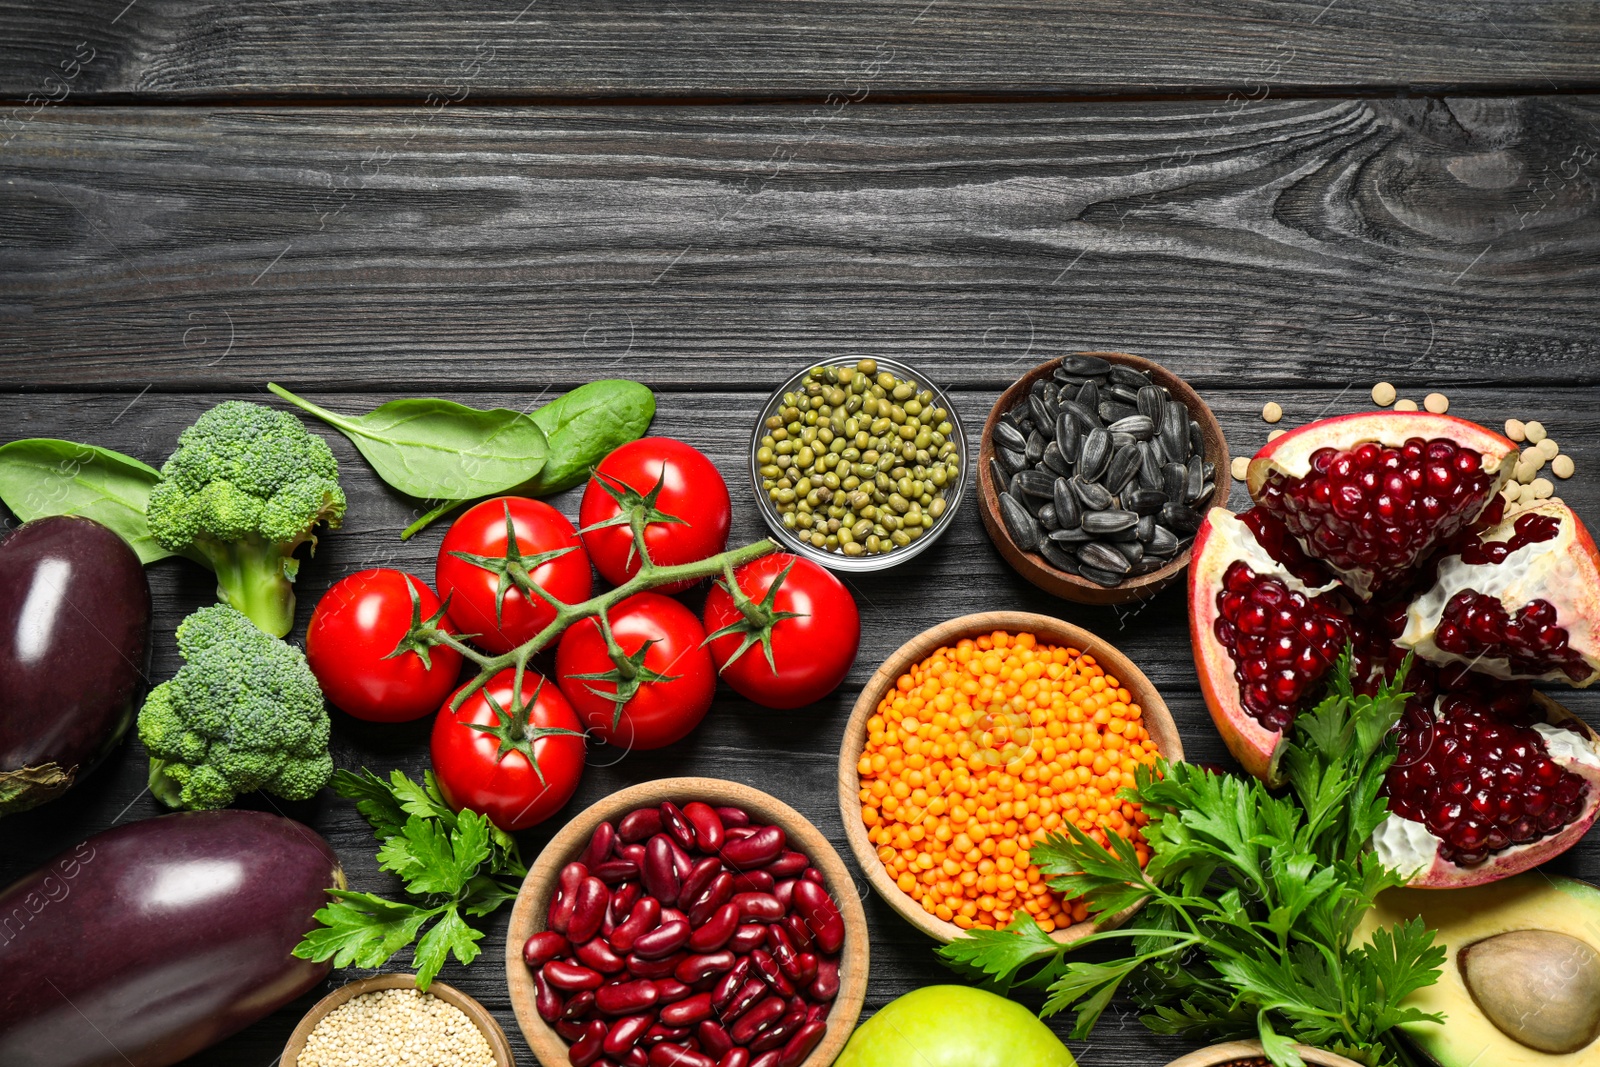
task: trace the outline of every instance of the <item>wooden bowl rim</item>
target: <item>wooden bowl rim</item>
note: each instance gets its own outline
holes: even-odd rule
[[[847,839],[870,884],[893,909],[919,930],[945,944],[965,934],[958,926],[930,914],[893,882],[870,839],[860,813],[858,761],[865,744],[866,724],[884,694],[909,667],[943,645],[998,630],[1031,633],[1042,640],[1076,648],[1088,655],[1135,695],[1147,727],[1162,756],[1171,761],[1183,760],[1183,749],[1176,723],[1155,686],[1123,652],[1091,631],[1052,616],[1012,611],[993,611],[960,616],[922,631],[890,655],[862,688],[845,728],[838,767],[839,804]],[[1106,919],[1085,921],[1050,933],[1051,939],[1066,945],[1098,931],[1121,925],[1139,909],[1139,904]]]
[[[1264,1049],[1258,1040],[1228,1042],[1214,1045],[1192,1052],[1169,1063],[1166,1067],[1222,1067],[1237,1060],[1262,1056]],[[1307,1063],[1320,1067],[1361,1067],[1356,1062],[1328,1051],[1295,1043],[1294,1048]]]
[[[309,1037],[317,1025],[336,1008],[360,995],[383,989],[415,987],[416,974],[402,974],[379,975],[350,982],[328,993],[308,1010],[288,1039],[280,1060],[281,1067],[295,1067]],[[435,981],[424,991],[463,1011],[484,1035],[500,1067],[515,1067],[514,1055],[505,1033],[491,1013],[472,997],[445,983]]]
[[[1056,568],[1036,552],[1023,552],[1016,544],[999,513],[998,492],[989,473],[994,450],[992,435],[996,423],[1037,380],[1051,374],[1065,357],[1056,357],[1029,370],[1002,392],[985,419],[979,443],[975,489],[981,515],[991,538],[1031,565],[1038,574],[1030,574],[1002,551],[1008,562],[1033,584],[1066,600],[1097,605],[1123,603],[1160,591],[1176,580],[1192,559],[1192,543],[1162,568],[1109,588]],[[1202,514],[1212,506],[1226,506],[1231,477],[1230,460],[1225,434],[1213,411],[1196,390],[1179,375],[1154,360],[1129,353],[1112,351],[1080,351],[1071,354],[1097,357],[1143,370],[1180,400],[1201,425],[1204,439],[1216,442],[1216,454],[1206,458],[1216,466],[1215,486],[1211,501],[1198,509]],[[1050,585],[1041,584],[1040,577],[1050,580]]]
[[[512,1006],[520,1028],[539,1062],[546,1067],[566,1067],[568,1046],[536,1012],[532,976],[522,960],[522,946],[529,934],[543,929],[549,894],[561,867],[582,852],[599,821],[615,819],[634,809],[666,801],[702,800],[715,806],[736,806],[784,828],[792,846],[804,851],[824,876],[826,886],[838,904],[846,925],[845,943],[840,956],[840,991],[827,1018],[828,1029],[824,1039],[803,1062],[801,1067],[824,1067],[836,1058],[851,1034],[865,1001],[869,963],[868,929],[860,892],[840,854],[816,826],[783,800],[742,783],[703,777],[675,777],[638,783],[602,798],[569,821],[543,849],[521,887],[513,907],[506,941],[506,970]]]

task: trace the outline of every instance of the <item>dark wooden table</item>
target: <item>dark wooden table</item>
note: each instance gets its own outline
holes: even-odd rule
[[[1386,378],[1412,398],[1443,389],[1457,413],[1495,426],[1508,416],[1542,419],[1580,468],[1560,492],[1592,520],[1600,501],[1600,13],[1582,2],[1326,0],[1166,5],[1139,0],[889,0],[883,3],[516,0],[418,7],[385,0],[0,0],[0,439],[43,435],[94,441],[159,463],[198,413],[226,397],[262,398],[271,379],[346,411],[420,393],[520,408],[598,376],[636,376],[660,392],[656,430],[702,447],[730,474],[737,540],[763,533],[741,464],[752,417],[764,393],[813,358],[842,353],[905,358],[951,391],[970,432],[1018,372],[1068,349],[1115,348],[1150,355],[1191,380],[1219,414],[1236,455],[1263,443],[1262,403],[1280,401],[1290,424],[1368,405],[1368,388]],[[935,549],[887,575],[852,579],[866,626],[857,666],[838,694],[800,712],[766,712],[726,692],[685,743],[590,769],[567,815],[625,784],[672,774],[710,774],[764,787],[797,806],[844,848],[832,767],[854,692],[890,650],[930,623],[979,609],[1053,612],[1112,638],[1162,687],[1194,759],[1227,759],[1199,696],[1179,590],[1128,610],[1086,609],[1050,599],[1016,578],[986,541],[970,498],[956,527]],[[344,439],[318,426],[339,454],[350,498],[348,522],[301,571],[299,627],[326,586],[359,566],[397,565],[431,579],[441,526],[406,544],[396,538],[416,508],[381,485]],[[91,833],[161,811],[144,790],[145,756],[135,740],[66,800],[0,823],[0,885]],[[869,1011],[916,986],[947,980],[931,948],[860,882],[873,931]],[[370,729],[336,715],[333,752],[339,765],[424,770],[423,729]],[[155,564],[157,681],[176,670],[172,627],[212,596],[209,576],[184,562]],[[293,812],[329,837],[360,889],[386,890],[366,827],[347,804],[325,796]],[[1127,1010],[1112,1010],[1081,1058],[1092,1067],[1150,1067],[1189,1046],[1150,1037]],[[310,995],[190,1063],[268,1067]],[[441,975],[495,1009],[527,1064],[498,963],[503,913],[478,964]],[[1600,879],[1600,847],[1585,842],[1551,868]],[[1600,700],[1575,693],[1567,703],[1595,722]],[[563,819],[524,835],[530,857]]]

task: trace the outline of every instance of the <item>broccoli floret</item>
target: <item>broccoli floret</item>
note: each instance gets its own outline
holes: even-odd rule
[[[290,800],[307,800],[327,783],[334,769],[328,750],[330,723],[320,688],[301,651],[262,631],[236,609],[220,604],[204,608],[184,620],[177,629],[177,645],[186,663],[174,678],[152,689],[137,719],[140,737],[151,757],[149,781],[152,792],[169,806],[200,810],[225,807],[238,794],[260,789]]]
[[[178,448],[167,461],[149,497],[146,514],[153,538],[167,550],[197,555],[209,563],[217,574],[219,598],[242,612],[274,637],[286,635],[292,627],[295,601],[293,584],[300,562],[292,555],[301,543],[317,543],[313,530],[320,522],[337,529],[346,509],[346,497],[338,481],[337,463],[325,440],[310,433],[296,416],[249,402],[227,401],[209,410],[180,435]]]

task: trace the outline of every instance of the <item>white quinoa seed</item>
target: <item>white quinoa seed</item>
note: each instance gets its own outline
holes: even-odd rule
[[[1524,431],[1528,442],[1536,445],[1547,437],[1547,432],[1544,426],[1539,421],[1532,421],[1525,424]]]
[[[1270,431],[1267,439],[1269,443],[1285,435],[1288,431],[1281,429],[1275,429]]]
[[[1541,477],[1535,479],[1528,487],[1535,499],[1542,500],[1551,497],[1554,491],[1553,483],[1547,479]]]
[[[1245,481],[1247,477],[1249,461],[1248,457],[1240,456],[1234,458],[1231,463],[1231,473],[1233,478],[1238,481]]]
[[[1276,402],[1269,402],[1263,406],[1262,415],[1263,420],[1269,423],[1277,423],[1283,418],[1283,408]]]
[[[1526,431],[1524,422],[1515,418],[1506,420],[1504,427],[1506,437],[1515,442],[1521,443],[1526,440]]]
[[[1423,406],[1428,412],[1436,414],[1443,414],[1447,412],[1449,407],[1449,398],[1441,393],[1435,392],[1427,395],[1423,402]]]
[[[1558,444],[1554,439],[1547,436],[1542,440],[1537,443],[1535,447],[1538,452],[1548,460],[1553,460],[1561,452]]]
[[[1414,412],[1418,411],[1418,406],[1415,401],[1408,399],[1400,399],[1395,402],[1394,407],[1394,411],[1407,412]]]
[[[1373,402],[1381,407],[1387,407],[1395,402],[1397,391],[1391,383],[1385,382],[1379,382],[1373,388],[1371,394]]]
[[[1575,464],[1571,456],[1563,454],[1555,457],[1551,464],[1551,470],[1558,478],[1565,479],[1569,478],[1575,473]]]
[[[485,1036],[462,1010],[431,995],[411,988],[382,989],[352,998],[326,1015],[311,1032],[294,1067],[386,1067],[411,1063],[419,1067],[496,1067],[496,1058]]]

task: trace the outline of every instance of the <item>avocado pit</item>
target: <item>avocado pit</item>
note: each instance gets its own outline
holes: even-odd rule
[[[1466,987],[1485,1016],[1506,1035],[1529,1048],[1552,1054],[1571,1054],[1600,1039],[1600,954],[1586,942],[1557,931],[1523,929],[1500,934],[1465,947],[1456,957]]]

